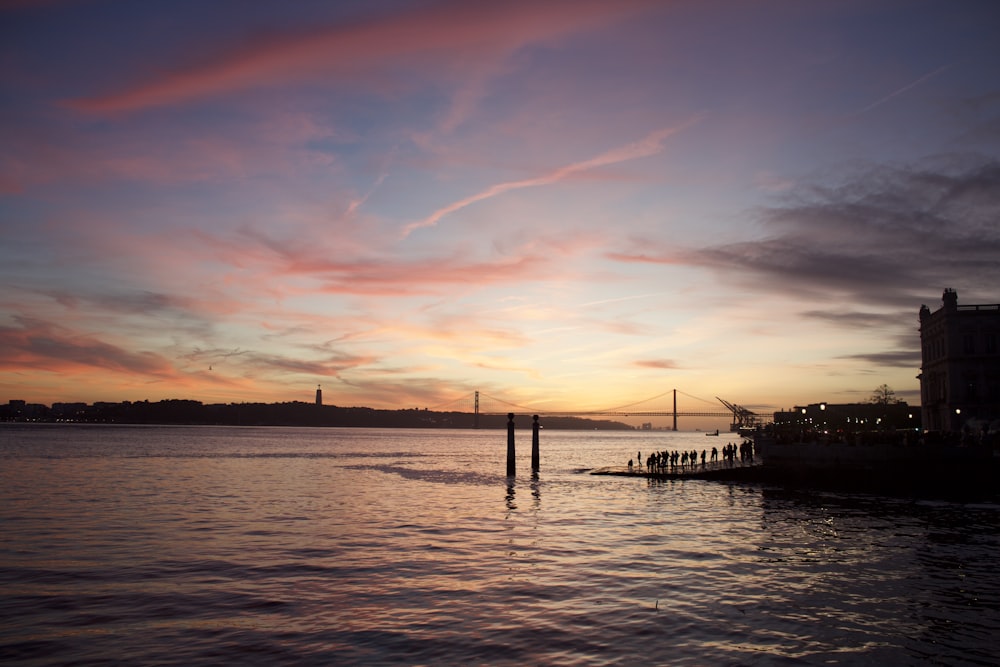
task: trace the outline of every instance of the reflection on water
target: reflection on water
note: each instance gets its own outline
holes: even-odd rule
[[[839,613],[866,628],[898,633],[906,654],[927,661],[944,655],[983,655],[975,647],[985,647],[1000,627],[997,568],[1000,543],[1000,516],[996,505],[903,500],[841,494],[806,494],[764,489],[764,552],[791,564],[798,573],[809,573],[809,589],[797,603],[799,609],[809,603],[830,615],[831,601],[836,601]],[[843,586],[851,577],[856,582],[854,587]]]
[[[541,481],[538,471],[531,472],[529,487],[532,500],[532,510],[537,512],[540,507],[541,495]],[[510,475],[507,479],[505,502],[508,510],[517,510],[516,497],[516,478]]]
[[[173,428],[20,429],[0,429],[0,526],[0,660],[53,664],[100,659],[137,662],[602,664],[897,663],[990,663],[1000,619],[1000,504],[917,503],[860,495],[792,493],[760,486],[592,476],[577,471],[625,461],[637,452],[701,446],[696,434],[544,432],[542,472],[506,477],[503,432]]]

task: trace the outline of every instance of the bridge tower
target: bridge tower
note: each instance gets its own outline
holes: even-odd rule
[[[477,429],[479,428],[479,410],[480,412],[479,403],[479,392],[477,389],[474,394],[474,428]]]
[[[673,423],[672,430],[676,432],[677,430],[677,400],[676,396],[677,390],[673,388]]]

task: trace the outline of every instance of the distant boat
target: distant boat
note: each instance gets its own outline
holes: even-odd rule
[[[707,436],[719,436],[720,433],[718,429],[717,429],[713,432],[710,432],[704,434]]]

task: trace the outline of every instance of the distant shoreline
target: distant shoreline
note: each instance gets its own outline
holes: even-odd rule
[[[464,412],[440,412],[423,409],[386,410],[363,407],[346,407],[319,405],[304,402],[207,404],[192,400],[173,399],[155,402],[96,403],[92,405],[79,403],[55,403],[51,407],[17,401],[0,406],[0,422],[18,423],[119,424],[142,425],[296,426],[324,427],[506,429],[507,415],[468,413]],[[630,425],[610,420],[596,420],[577,417],[543,417],[543,427],[550,429],[575,430],[637,430]],[[531,418],[525,413],[514,418],[519,429],[531,428]]]

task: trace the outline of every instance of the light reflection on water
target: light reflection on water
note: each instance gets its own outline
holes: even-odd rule
[[[541,473],[531,475],[529,435],[519,435],[519,475],[505,477],[505,433],[497,431],[399,431],[129,427],[0,427],[0,526],[0,660],[39,664],[106,659],[135,662],[597,664],[764,664],[790,662],[990,664],[1000,623],[1000,505],[921,502],[839,494],[806,494],[693,480],[656,481],[589,476],[580,469],[622,464],[641,450],[705,447],[701,434],[543,432]]]

